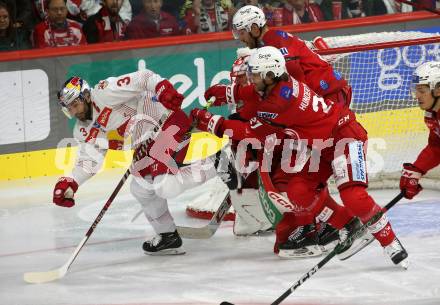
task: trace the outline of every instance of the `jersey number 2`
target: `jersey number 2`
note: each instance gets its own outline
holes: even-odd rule
[[[329,112],[333,104],[327,105],[324,98],[314,95],[313,98],[312,106],[314,111],[317,112],[319,111],[319,107],[321,104],[323,112],[326,114]]]

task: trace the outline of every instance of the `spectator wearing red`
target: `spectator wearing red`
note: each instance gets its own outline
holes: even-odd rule
[[[101,4],[102,0],[67,0],[66,3],[69,15],[73,19],[83,23],[85,22],[87,18],[98,13],[102,6]],[[119,12],[120,17],[127,23],[131,21],[132,17],[132,8],[131,4],[129,0],[123,0],[121,8]],[[141,2],[141,0],[135,0],[137,1]]]
[[[103,0],[102,7],[98,12],[87,19],[83,26],[83,30],[86,36],[88,43],[108,42],[124,40],[127,23],[120,15],[120,11],[124,0]]]
[[[67,9],[65,0],[46,0],[47,15],[45,20],[37,24],[34,30],[33,37],[34,47],[37,48],[56,47],[82,45],[86,44],[86,40],[79,23],[72,20],[67,19]]]
[[[311,1],[307,0],[286,0],[283,6],[283,25],[309,23],[323,21],[324,17],[319,5]]]
[[[127,28],[126,33],[127,38],[132,39],[138,39],[165,36],[171,36],[180,34],[179,26],[176,18],[170,14],[161,10],[163,2],[162,0],[143,0],[143,11],[133,19]]]
[[[185,23],[186,23],[185,32],[187,34],[217,32],[226,31],[231,29],[231,19],[234,12],[233,6],[231,0],[187,0],[182,10]]]

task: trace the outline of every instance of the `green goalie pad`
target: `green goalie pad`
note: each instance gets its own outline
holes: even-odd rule
[[[261,173],[258,169],[258,194],[261,205],[262,203],[263,210],[267,218],[271,222],[273,229],[280,222],[285,212],[291,212],[293,206],[291,202],[285,197],[277,192],[271,182],[268,173]]]

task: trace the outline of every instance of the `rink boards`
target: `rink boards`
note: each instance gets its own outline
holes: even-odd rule
[[[427,132],[426,127],[423,121],[423,111],[417,108],[408,108],[404,109],[390,110],[373,113],[366,113],[357,115],[358,119],[363,125],[369,134],[370,139],[384,139],[386,143],[386,149],[378,151],[384,155],[388,155],[392,153],[401,152],[404,147],[407,151],[409,156],[413,156],[426,144],[427,138]],[[70,171],[73,165],[75,159],[76,147],[70,148],[51,149],[0,155],[0,181],[47,176],[62,175]],[[127,167],[131,158],[131,151],[113,151],[109,150],[103,168],[104,169]],[[204,155],[209,154],[205,147],[203,152],[198,153]],[[409,146],[403,143],[410,143]]]

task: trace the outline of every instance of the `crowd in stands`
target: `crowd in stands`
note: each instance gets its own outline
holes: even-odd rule
[[[235,0],[71,0],[0,0],[0,50],[5,51],[38,48],[69,46],[134,39],[226,31],[230,30],[232,17],[237,9],[245,5],[254,5],[264,9],[270,26],[277,26],[362,17],[412,11],[419,7],[436,8],[436,0],[412,0],[417,6],[407,5],[395,0]]]

